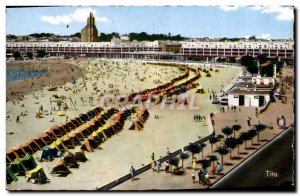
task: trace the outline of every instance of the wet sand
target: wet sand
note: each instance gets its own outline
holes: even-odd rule
[[[75,65],[73,60],[65,60],[44,60],[36,61],[38,60],[26,61],[11,61],[7,63],[7,69],[15,69],[38,70],[47,70],[47,73],[42,76],[33,78],[29,78],[24,80],[18,80],[7,83],[6,88],[6,100],[8,101],[15,100],[21,98],[25,95],[36,91],[42,88],[46,88],[50,85],[54,86],[58,85],[62,85],[74,79],[75,80],[81,76],[86,75],[84,69],[79,67]]]

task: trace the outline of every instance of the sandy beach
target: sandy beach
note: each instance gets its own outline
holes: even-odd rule
[[[126,60],[80,59],[69,59],[48,61],[40,66],[40,62],[31,63],[24,65],[20,63],[8,63],[9,68],[14,66],[25,67],[39,66],[48,69],[47,75],[26,81],[15,81],[7,84],[7,114],[6,124],[7,142],[6,146],[7,151],[47,130],[54,125],[58,125],[66,121],[66,117],[71,118],[83,113],[96,106],[103,95],[110,93],[116,95],[122,95],[157,87],[184,73],[179,68],[145,64],[141,61]],[[56,177],[50,174],[51,169],[57,161],[37,163],[44,168],[46,175],[52,182],[42,185],[32,184],[26,181],[25,177],[20,176],[17,181],[7,185],[8,189],[21,190],[91,190],[104,185],[124,175],[128,174],[131,164],[137,169],[150,162],[151,153],[155,152],[157,158],[166,155],[168,149],[174,151],[194,141],[211,133],[207,122],[193,122],[194,114],[208,115],[219,110],[217,105],[210,104],[209,93],[197,94],[194,105],[200,106],[198,110],[189,110],[181,111],[153,109],[149,110],[150,116],[142,130],[138,132],[127,130],[133,121],[127,120],[121,132],[101,145],[102,149],[86,154],[88,161],[80,164],[79,169],[71,169],[72,173],[65,177]],[[201,72],[202,77],[195,82],[202,86],[205,90],[212,89],[219,93],[221,84],[227,86],[233,83],[242,70],[238,67],[226,67],[218,67],[219,73],[211,71],[213,77],[205,77],[205,73]],[[68,98],[65,102],[70,108],[65,111],[66,115],[62,117],[57,115],[58,110],[56,104],[53,100],[53,95],[71,97],[75,107]],[[15,96],[9,96],[10,91],[22,91],[22,99],[17,100]],[[42,104],[44,109],[44,118],[36,118],[36,114]],[[50,84],[58,87],[56,92],[47,90]],[[26,115],[20,117],[20,123],[16,123],[16,118],[21,112]],[[194,73],[190,72],[189,77],[177,83],[183,82],[194,76]],[[204,67],[206,63],[196,64],[191,67]],[[41,156],[40,151],[33,155],[35,159]],[[40,84],[31,89],[32,81]],[[41,90],[41,80],[46,86]],[[76,152],[79,147],[77,147],[70,152]],[[74,79],[76,83],[69,83]],[[196,89],[190,90],[193,94]],[[159,119],[154,118],[158,114]]]
[[[7,69],[14,69],[37,70],[46,70],[46,72],[43,76],[30,78],[22,80],[18,80],[7,83],[6,90],[6,100],[9,101],[20,98],[25,95],[36,91],[42,88],[46,89],[50,85],[54,86],[58,85],[62,85],[85,75],[84,69],[77,66],[72,60],[67,60],[60,59],[56,60],[43,60],[37,61],[39,60],[23,61],[11,61],[7,63]]]

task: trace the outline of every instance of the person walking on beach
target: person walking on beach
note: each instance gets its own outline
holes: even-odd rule
[[[194,156],[192,163],[192,169],[195,171],[197,168],[196,158]]]
[[[192,172],[192,177],[193,183],[197,182],[195,180],[195,174],[196,173]]]
[[[39,109],[39,112],[43,112],[43,105],[41,105]]]
[[[155,171],[156,165],[156,161],[152,161],[151,163],[151,167],[153,171]]]
[[[221,174],[219,173],[223,171],[223,166],[218,162],[217,163],[217,168],[216,166],[217,174]]]
[[[135,170],[133,166],[131,166],[130,172],[132,179],[131,177],[131,181],[133,181],[135,176]]]
[[[258,108],[256,106],[255,110],[255,114],[257,118],[259,113],[258,112]]]
[[[285,130],[286,126],[286,120],[284,116],[282,114],[283,123],[283,127]]]
[[[154,152],[152,152],[151,159],[153,162],[155,159],[155,157]]]
[[[161,167],[161,163],[158,159],[157,161],[157,172],[159,173]]]
[[[169,171],[170,166],[169,161],[166,161],[165,172],[168,173]]]
[[[202,170],[201,170],[198,172],[199,184],[201,184],[205,185],[205,177]]]
[[[251,118],[249,117],[248,116],[247,121],[248,126],[251,126]]]
[[[18,115],[17,114],[16,123],[19,123],[20,121],[20,116]]]

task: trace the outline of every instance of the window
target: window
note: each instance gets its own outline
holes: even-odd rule
[[[259,96],[254,96],[254,99],[259,99]]]
[[[239,98],[239,95],[234,95],[234,98]]]

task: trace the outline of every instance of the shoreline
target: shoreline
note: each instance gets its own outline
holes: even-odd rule
[[[12,81],[6,83],[6,102],[10,101],[23,99],[25,95],[29,94],[38,90],[44,89],[51,86],[60,86],[84,76],[87,73],[84,69],[75,64],[76,61],[72,61],[52,60],[48,60],[46,61],[34,61],[26,62],[28,61],[12,62],[7,62],[6,70],[11,69],[18,69],[31,70],[38,71],[47,70],[47,72],[41,76],[18,80]]]

